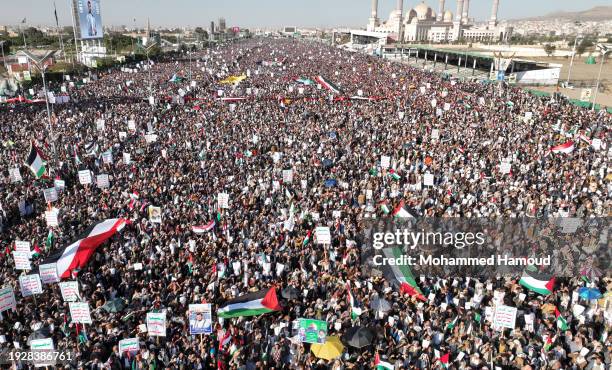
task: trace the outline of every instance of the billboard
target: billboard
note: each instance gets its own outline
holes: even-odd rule
[[[76,4],[76,11],[78,16],[79,22],[81,39],[97,39],[103,37],[103,33],[100,8],[100,0],[75,0]]]

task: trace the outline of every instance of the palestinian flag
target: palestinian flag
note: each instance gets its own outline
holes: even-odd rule
[[[355,300],[350,289],[350,284],[348,281],[346,284],[347,293],[347,297],[350,308],[351,318],[353,320],[355,320],[362,312],[360,308],[356,307]]]
[[[98,150],[99,150],[99,146],[96,141],[91,141],[85,145],[86,156],[97,156]]]
[[[342,90],[335,85],[330,81],[321,76],[318,76],[314,79],[325,88],[329,90],[335,94],[342,94],[343,92]]]
[[[302,84],[307,85],[313,85],[314,83],[315,82],[307,78],[299,77],[301,78],[296,78],[295,81]]]
[[[570,153],[574,151],[574,142],[572,141],[568,141],[563,144],[552,147],[551,146],[550,152],[555,153],[566,153],[564,154]]]
[[[444,368],[447,368],[450,360],[450,353],[447,353],[438,358],[439,362],[441,363]]]
[[[387,201],[384,201],[380,203],[380,207],[382,211],[384,214],[388,214],[390,213],[390,209],[389,209]]]
[[[550,349],[553,345],[556,340],[556,336],[548,336],[546,340],[546,342],[544,348],[545,351],[549,351]]]
[[[409,211],[404,208],[404,202],[403,199],[393,211],[392,213],[393,217],[400,218],[413,218],[416,216],[412,213],[414,212]]]
[[[390,175],[392,179],[396,180],[400,180],[401,178],[401,176],[393,169],[392,168],[389,172]]]
[[[192,231],[197,234],[200,234],[212,230],[215,226],[216,225],[215,220],[211,220],[210,222],[205,225],[196,226],[192,226]]]
[[[32,258],[38,258],[42,252],[37,242],[36,244],[35,242],[33,250],[30,253]]]
[[[563,331],[569,330],[569,327],[567,322],[563,317],[558,309],[558,308],[555,307],[555,314],[558,328]]]
[[[48,235],[46,240],[45,245],[46,250],[48,250],[52,247],[53,243],[54,236],[53,231],[52,229],[49,229]]]
[[[302,243],[302,246],[305,246],[310,242],[311,238],[312,231],[310,229],[307,233],[307,234]]]
[[[136,191],[133,192],[133,193],[129,195],[130,199],[131,199],[129,204],[128,206],[130,210],[133,210],[136,203],[139,199],[139,193]]]
[[[554,288],[555,278],[548,275],[543,274],[539,272],[533,267],[529,267],[524,270],[523,275],[518,283],[530,290],[543,295],[548,295],[552,293]]]
[[[246,294],[226,302],[217,310],[218,317],[227,318],[259,315],[275,311],[282,310],[278,302],[275,288],[270,288],[271,289]]]
[[[447,325],[446,329],[451,330],[455,327],[458,320],[458,317],[456,317],[448,324]]]
[[[57,263],[57,273],[60,278],[69,278],[73,270],[83,267],[88,261],[95,251],[97,247],[109,239],[122,229],[129,221],[120,217],[119,219],[106,219],[91,226],[83,232],[79,238],[67,246],[58,250],[40,263],[42,264]]]
[[[169,80],[169,82],[178,83],[182,81],[182,78],[178,76],[177,76],[176,72]]]
[[[376,370],[393,370],[395,366],[387,362],[381,361],[378,353],[376,353],[375,358],[374,365],[376,366]]]
[[[30,169],[33,173],[36,178],[39,178],[43,176],[45,172],[45,165],[44,158],[41,151],[35,146],[33,142],[31,142],[30,151],[27,159],[25,163]]]
[[[417,284],[410,268],[408,265],[395,265],[387,264],[383,266],[383,274],[387,280],[398,287],[401,293],[407,294],[411,296],[415,296],[422,301],[426,301],[426,300]],[[384,257],[391,258],[399,258],[403,253],[402,249],[398,247],[394,247],[392,248],[383,248],[382,251]]]

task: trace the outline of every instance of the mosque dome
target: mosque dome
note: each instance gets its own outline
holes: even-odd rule
[[[432,9],[429,7],[423,2],[419,3],[414,9],[416,11],[418,19],[421,20],[431,18]]]
[[[453,14],[450,10],[446,10],[444,13],[443,20],[445,22],[452,22],[453,18]]]

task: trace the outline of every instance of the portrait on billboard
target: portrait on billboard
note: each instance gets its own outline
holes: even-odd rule
[[[81,39],[94,39],[103,37],[103,33],[100,8],[100,0],[77,0],[77,11],[79,16]]]

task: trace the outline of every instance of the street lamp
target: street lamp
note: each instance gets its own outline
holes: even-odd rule
[[[580,35],[577,35],[574,41],[574,43],[572,51],[572,55],[568,72],[568,76],[567,78],[566,85],[569,86],[570,79],[572,67],[573,67],[573,63],[576,51],[577,41],[583,37],[579,34]]]
[[[42,77],[44,93],[46,105],[48,124],[48,128],[52,140],[51,141],[54,156],[57,160],[57,154],[55,148],[55,143],[51,121],[51,116],[49,104],[48,94],[45,77],[45,73],[47,66],[45,62],[51,58],[52,58],[56,51],[54,50],[47,52],[42,58],[38,58],[30,52],[26,50],[22,51],[31,62],[40,72]]]
[[[601,59],[600,67],[597,80],[595,91],[593,97],[593,101],[591,110],[594,110],[596,102],[596,99],[599,88],[602,69],[606,58],[606,54],[611,50],[612,50],[612,45],[598,44],[597,45],[597,50],[598,48],[601,54],[602,54]]]

